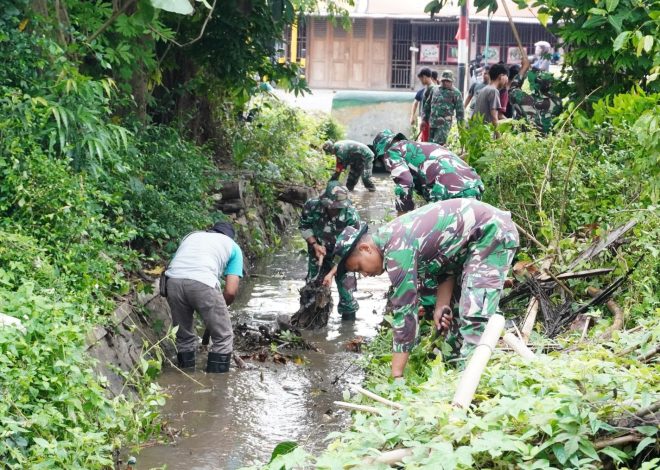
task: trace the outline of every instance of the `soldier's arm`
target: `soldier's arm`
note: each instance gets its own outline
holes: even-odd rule
[[[402,377],[409,354],[417,342],[417,329],[418,321],[417,314],[418,306],[416,253],[413,249],[407,247],[389,252],[385,259],[385,266],[393,288],[390,300],[392,307],[393,344],[392,377]]]
[[[308,239],[314,236],[313,228],[315,220],[314,213],[315,205],[312,200],[309,200],[304,204],[298,227],[301,233],[301,236],[309,243]]]
[[[413,192],[414,183],[412,174],[399,151],[388,151],[383,161],[395,184],[394,192],[396,197],[395,205],[398,215],[405,213],[414,209]]]

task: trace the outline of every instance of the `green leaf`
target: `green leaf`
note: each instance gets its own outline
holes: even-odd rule
[[[191,4],[188,0],[150,0],[153,7],[161,9],[167,11],[171,12],[185,15],[189,15],[193,13],[193,8]]]
[[[654,436],[658,431],[658,430],[657,426],[639,426],[634,429],[641,433],[647,436]]]
[[[45,448],[49,448],[50,447],[50,443],[46,440],[42,438],[38,437],[36,437],[33,439],[35,443],[36,444],[41,447]]]
[[[614,41],[613,47],[614,51],[617,51],[621,49],[626,41],[627,41],[630,35],[630,31],[626,31],[618,35]]]
[[[582,27],[585,28],[591,28],[602,25],[603,24],[607,22],[607,18],[604,16],[593,16],[583,23]]]
[[[652,50],[654,41],[654,37],[650,35],[646,35],[644,38],[643,45],[644,51],[649,52]]]
[[[294,450],[298,447],[298,443],[291,441],[285,441],[276,445],[272,453],[270,458],[269,463],[279,456],[288,454]]]
[[[608,12],[611,12],[615,10],[619,3],[619,0],[606,0],[606,8]]]
[[[595,15],[604,16],[609,12],[603,9],[596,8],[592,8],[588,10],[589,13]]]
[[[656,442],[656,439],[653,437],[647,437],[640,441],[637,447],[635,452],[635,456],[639,455],[645,448],[651,444]]]

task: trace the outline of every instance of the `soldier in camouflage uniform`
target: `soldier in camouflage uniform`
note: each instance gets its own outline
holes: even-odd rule
[[[359,227],[360,223],[359,215],[348,197],[348,190],[336,181],[330,181],[322,197],[309,199],[304,205],[299,225],[302,237],[308,242],[308,269],[307,280],[309,281],[318,277],[321,278],[332,269],[332,255],[338,235],[347,227]],[[353,320],[358,309],[358,302],[352,297],[356,287],[356,279],[354,274],[345,272],[343,276],[338,276],[336,282],[339,298],[338,311],[342,316],[342,320]],[[320,267],[318,262],[323,255],[323,262]]]
[[[453,122],[453,115],[456,114],[456,118],[459,125],[462,125],[464,121],[464,111],[463,100],[461,92],[453,86],[453,73],[449,70],[444,70],[441,76],[441,85],[432,87],[430,91],[428,99],[425,100],[423,110],[423,121],[428,123],[430,127],[430,142],[442,145],[445,145]]]
[[[473,198],[480,199],[485,188],[478,174],[457,155],[438,144],[409,141],[400,133],[396,135],[389,130],[384,130],[374,138],[373,147],[377,156],[383,156],[383,161],[395,183],[396,209],[399,215],[414,210],[413,189],[428,202],[434,202],[454,198]]]
[[[553,124],[553,118],[559,115],[562,109],[561,100],[558,96],[551,92],[551,86],[555,78],[549,72],[540,72],[533,69],[526,74],[522,73],[515,76],[511,83],[509,94],[510,100],[513,110],[513,117],[516,119],[525,119],[534,124],[537,130],[543,134],[546,134],[552,130]],[[522,90],[522,86],[526,77],[528,78],[530,87],[532,94],[527,94]]]
[[[360,176],[364,185],[370,192],[376,191],[375,185],[371,179],[373,167],[374,155],[368,146],[356,141],[348,140],[342,140],[337,142],[328,141],[322,146],[325,152],[336,156],[336,166],[335,173],[331,179],[332,180],[338,179],[340,175],[346,167],[350,166],[349,174],[347,178],[346,185],[349,191],[353,190]]]
[[[346,228],[337,240],[335,251],[336,272],[359,272],[366,276],[375,276],[387,271],[393,288],[390,300],[393,310],[393,343],[392,376],[402,376],[409,353],[417,342],[418,328],[419,280],[434,279],[438,284],[434,320],[438,330],[444,329],[455,279],[460,282],[461,290],[457,327],[447,340],[463,358],[467,357],[475,348],[489,318],[496,312],[506,276],[519,243],[517,231],[508,212],[501,211],[485,203],[472,199],[452,199],[427,205],[398,218],[368,236],[365,229]],[[325,277],[324,284],[332,278]]]

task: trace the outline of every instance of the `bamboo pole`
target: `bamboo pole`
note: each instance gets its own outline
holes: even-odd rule
[[[523,358],[524,358],[526,363],[534,360],[537,358],[534,354],[526,345],[526,344],[515,335],[509,332],[507,332],[503,337],[503,342],[512,349]]]
[[[393,408],[399,409],[403,409],[403,406],[400,404],[382,397],[358,386],[354,386],[352,389],[356,392],[361,394],[378,402],[386,405]]]
[[[382,414],[380,410],[374,407],[369,406],[350,403],[345,402],[341,401],[335,401],[334,404],[342,408],[358,411],[366,412],[380,415]]]
[[[477,346],[467,366],[462,375],[452,402],[456,406],[463,408],[469,407],[471,403],[479,383],[480,379],[504,328],[505,320],[503,316],[499,314],[495,314],[489,320]]]

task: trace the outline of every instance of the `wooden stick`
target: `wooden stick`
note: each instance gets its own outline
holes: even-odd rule
[[[597,441],[594,444],[595,449],[599,450],[603,449],[607,447],[638,442],[642,440],[641,436],[637,434],[628,434],[616,438]]]
[[[504,327],[505,321],[504,317],[499,314],[494,314],[489,320],[477,346],[467,366],[462,375],[454,396],[452,403],[456,406],[463,408],[469,407],[472,401],[481,377],[490,358]]]
[[[520,340],[517,336],[509,332],[507,332],[503,337],[503,342],[512,349],[518,354],[525,359],[525,362],[530,362],[537,359],[532,351],[528,348],[524,342]]]
[[[403,458],[407,457],[413,454],[412,449],[405,448],[401,449],[395,449],[390,451],[383,452],[379,455],[375,457],[371,457],[364,459],[363,463],[366,465],[383,464],[392,466],[398,464],[402,464]]]
[[[568,294],[569,298],[573,299],[574,295],[572,291],[560,280],[551,272],[549,268],[543,271],[552,278],[564,291]]]
[[[382,414],[380,410],[374,407],[356,404],[339,401],[335,401],[334,404],[342,408],[358,411],[367,412],[380,415]]]
[[[637,359],[638,361],[643,363],[648,361],[659,352],[660,352],[660,344],[657,344],[655,347],[646,353],[642,355],[640,355]]]
[[[522,338],[525,344],[527,344],[531,335],[537,316],[539,308],[539,303],[536,297],[532,297],[528,305],[526,314],[524,322],[521,328],[521,332]]]
[[[539,248],[543,250],[547,250],[547,247],[546,247],[540,242],[531,234],[521,227],[518,223],[514,222],[515,225],[518,231],[524,235],[531,241]],[[514,26],[514,30],[515,32],[515,28]]]
[[[589,326],[591,321],[591,317],[587,315],[585,319],[585,323],[579,342],[582,342],[586,336],[588,331]]]
[[[522,42],[516,27],[509,10],[505,0],[503,0],[502,3],[509,21],[514,36],[517,42],[522,57],[527,57],[527,52],[523,49]]]
[[[398,409],[403,409],[403,406],[400,404],[387,399],[380,396],[362,388],[358,386],[354,386],[352,389],[357,392],[363,395],[376,401],[391,407]]]

